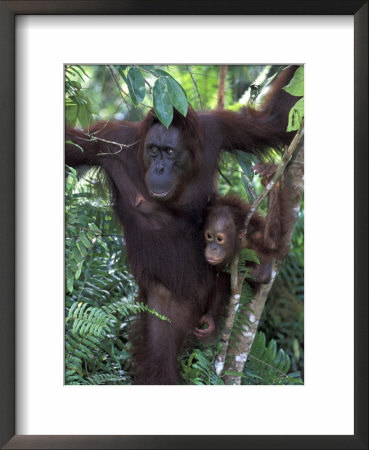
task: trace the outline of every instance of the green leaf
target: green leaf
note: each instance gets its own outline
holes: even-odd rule
[[[70,83],[70,85],[78,89],[81,89],[82,87],[81,83],[80,82],[71,80],[69,83]]]
[[[90,241],[88,239],[85,233],[83,232],[81,232],[79,238],[80,236],[80,238],[84,245],[87,249],[91,247],[92,245]]]
[[[90,230],[94,231],[99,234],[101,234],[101,231],[100,230],[95,223],[89,223],[88,226]]]
[[[67,281],[67,289],[69,293],[72,293],[73,291],[73,286],[74,282],[73,278],[68,278]]]
[[[68,279],[73,278],[73,273],[70,267],[70,265],[68,265],[67,267],[66,265],[65,274],[65,278]]]
[[[121,75],[127,86],[129,91],[132,102],[136,105],[139,103],[137,98],[136,97],[134,90],[132,86],[131,80],[125,75],[123,70],[119,68],[118,71],[120,75]]]
[[[167,76],[165,77],[172,76],[169,73],[161,69],[155,69],[155,73],[161,76]]]
[[[91,231],[87,231],[86,233],[88,238],[91,240],[95,238],[96,237],[96,233]]]
[[[173,108],[169,94],[168,90],[167,79],[165,78],[158,78],[154,84],[153,93],[153,103],[155,112],[158,118],[163,125],[168,128],[173,118]]]
[[[76,245],[79,251],[83,257],[86,257],[87,256],[87,252],[86,249],[81,241],[77,240],[76,243]]]
[[[69,66],[68,70],[69,69],[71,71],[72,71],[80,77],[83,82],[84,80],[80,72],[73,66]],[[81,66],[75,66],[78,67],[84,72],[80,67]]]
[[[74,127],[76,123],[78,114],[78,105],[74,103],[71,104],[67,103],[65,109],[65,115],[66,123],[71,126]]]
[[[81,65],[77,65],[76,67],[78,67],[83,73],[86,77],[90,78],[85,71]]]
[[[83,265],[83,262],[79,264],[76,272],[74,277],[75,277],[76,280],[78,280],[81,274]]]
[[[126,77],[123,70],[119,68],[118,71],[124,80],[127,85],[132,101],[137,106],[143,99],[145,95],[144,80],[140,71],[137,68],[133,67],[129,71]],[[142,86],[142,79],[143,81],[143,87]],[[139,72],[139,76],[138,73],[136,73]],[[137,93],[136,91],[137,88]]]
[[[126,83],[127,83],[127,78],[125,74],[124,75],[124,70],[125,70],[127,66],[118,66],[118,72]]]
[[[188,106],[188,102],[186,97],[183,91],[178,83],[172,77],[168,77],[167,82],[168,90],[170,98],[172,104],[183,116],[187,116]]]
[[[186,92],[181,85],[181,84],[178,83],[171,74],[161,69],[155,68],[154,66],[150,66],[144,65],[143,66],[139,66],[143,69],[148,71],[154,75],[160,77],[165,77],[169,79],[171,79],[175,82],[176,82],[186,98],[187,98],[187,96]]]
[[[133,67],[129,69],[127,77],[130,82],[131,88],[134,94],[134,96],[138,103],[142,102],[145,96],[145,81],[143,76],[142,75],[140,70],[136,67]],[[132,95],[131,93],[131,97],[133,98]]]
[[[304,98],[299,99],[296,103],[291,109],[289,113],[289,118],[287,130],[288,132],[297,130],[300,128],[302,120],[304,116]]]
[[[253,187],[252,182],[243,172],[241,175],[241,182],[245,190],[249,202],[253,202],[254,201],[256,197],[256,193]]]
[[[254,175],[254,171],[252,169],[253,164],[256,164],[257,160],[257,159],[254,155],[243,152],[245,151],[236,150],[235,152],[237,160],[243,171],[246,176],[251,180],[253,180]]]
[[[283,88],[285,91],[294,96],[303,96],[304,94],[304,66],[300,66],[296,71],[293,77],[290,81],[288,85]]]
[[[81,124],[82,128],[87,128],[89,124],[90,120],[90,114],[86,105],[84,104],[80,104],[78,114],[78,118]]]
[[[73,248],[75,249],[72,249],[72,252],[71,257],[73,257],[73,258],[77,263],[78,264],[82,262],[84,258],[83,257],[77,250],[77,249]],[[76,243],[77,247],[79,246]]]
[[[107,242],[105,242],[100,238],[102,237],[97,237],[97,241],[108,253],[108,247],[106,243]]]
[[[151,73],[156,76],[170,76],[170,74],[165,71],[161,69],[155,68],[154,66],[144,65],[143,65],[139,67],[141,67],[145,70],[149,71]]]

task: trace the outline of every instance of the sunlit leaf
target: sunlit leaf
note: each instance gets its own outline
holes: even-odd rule
[[[79,76],[80,77],[82,81],[84,81],[83,77],[80,72],[80,71],[75,68],[78,67],[80,68],[80,66],[69,66],[68,69],[69,69]],[[83,71],[82,69],[79,70]]]
[[[76,67],[78,67],[83,73],[86,77],[90,78],[88,74],[86,73],[84,69],[81,65],[77,65]]]
[[[304,66],[300,66],[296,71],[293,77],[290,81],[288,85],[283,88],[285,91],[294,96],[303,96],[304,94]]]
[[[296,103],[291,109],[289,113],[289,118],[287,130],[288,132],[297,130],[300,128],[302,120],[304,116],[304,98],[299,99]]]

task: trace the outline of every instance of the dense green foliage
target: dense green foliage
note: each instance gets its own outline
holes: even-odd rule
[[[66,236],[65,247],[66,269],[65,332],[66,384],[131,384],[131,369],[129,329],[135,314],[143,311],[147,314],[158,314],[136,301],[137,289],[126,259],[123,232],[113,212],[104,174],[97,170],[91,170],[79,176],[72,168],[67,168],[65,225]],[[87,127],[97,119],[120,119],[139,120],[153,105],[159,118],[168,127],[174,108],[185,115],[189,103],[196,109],[216,107],[219,66],[66,66],[66,120],[69,125]],[[242,384],[301,384],[299,372],[303,373],[303,308],[304,268],[303,213],[301,212],[294,233],[291,252],[285,260],[265,308],[260,326],[242,376]],[[255,159],[239,152],[223,155],[219,179],[219,192],[223,194],[231,191],[251,200],[261,187],[258,177],[254,177],[251,166]],[[184,384],[224,384],[222,379],[215,374],[213,367],[217,346],[187,345],[179,361]],[[279,67],[249,66],[230,66],[228,70],[225,96],[227,108],[241,108],[248,88],[261,73],[266,72],[269,77],[278,72]],[[243,325],[241,318],[253,295],[245,283],[238,315],[235,322],[234,335]],[[294,123],[301,119],[297,110],[293,119]],[[264,78],[261,84],[267,84],[268,78]]]

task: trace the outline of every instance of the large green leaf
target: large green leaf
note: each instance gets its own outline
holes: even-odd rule
[[[168,77],[167,82],[168,89],[170,98],[172,105],[184,116],[188,115],[187,114],[188,108],[188,102],[186,97],[182,89],[178,83],[171,77]]]
[[[132,85],[131,79],[127,76],[125,75],[124,71],[120,68],[119,67],[118,71],[120,75],[121,75],[127,86],[129,91],[130,97],[132,101],[135,105],[138,105],[139,102],[136,96],[134,89]]]
[[[187,96],[186,92],[182,86],[175,80],[171,74],[161,69],[157,68],[156,68],[153,66],[139,66],[142,68],[148,71],[154,75],[160,77],[167,77],[167,78],[172,80],[177,83],[179,87],[183,93],[186,98],[187,98]]]
[[[132,87],[130,91],[131,95],[132,99],[133,97],[131,91],[132,90],[134,94],[134,96],[137,102],[138,103],[142,102],[145,96],[145,81],[143,76],[140,70],[136,67],[131,67],[128,72],[128,73],[127,77],[130,83],[129,85],[128,83],[128,88]]]
[[[304,66],[300,66],[296,71],[293,77],[288,85],[283,88],[285,91],[294,96],[303,96],[304,94]]]
[[[297,130],[300,128],[302,120],[304,116],[304,98],[299,99],[291,109],[289,114],[289,118],[287,130],[288,132]]]
[[[168,89],[167,78],[163,77],[157,79],[154,85],[153,92],[153,103],[155,112],[158,118],[163,125],[168,128],[173,118],[173,108]]]

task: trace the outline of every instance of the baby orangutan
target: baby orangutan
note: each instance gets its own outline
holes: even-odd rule
[[[262,283],[270,282],[272,262],[273,258],[282,258],[287,255],[290,245],[289,238],[290,224],[294,214],[289,201],[290,190],[285,182],[282,187],[278,182],[269,195],[269,203],[268,214],[266,218],[256,211],[251,218],[245,238],[245,220],[252,206],[236,196],[229,195],[214,198],[209,205],[204,230],[206,245],[204,253],[208,263],[214,266],[217,271],[221,271],[230,264],[235,255],[243,248],[254,249],[261,264],[249,263],[252,279],[250,284],[255,288]],[[220,314],[220,310],[225,308],[222,302],[227,302],[225,295],[217,293],[214,299],[209,298],[208,312],[202,317],[201,324],[205,323],[206,329],[195,329],[195,335],[202,340],[207,339],[212,335],[216,334],[216,323]],[[253,167],[255,171],[263,177],[262,182],[266,186],[276,169],[275,165],[267,164]]]
[[[287,186],[277,183],[269,195],[269,203],[268,214],[266,218],[256,212],[252,216],[248,226],[247,233],[245,239],[245,220],[251,209],[251,205],[236,196],[228,195],[221,197],[217,197],[210,203],[204,229],[204,234],[206,242],[205,254],[206,260],[218,270],[222,270],[231,263],[232,259],[241,248],[249,248],[255,251],[262,266],[264,262],[270,263],[273,258],[283,258],[289,252],[289,236],[290,222],[293,216],[289,203],[289,190]],[[253,167],[263,178],[263,184],[267,184],[276,169],[276,165],[266,164]],[[270,279],[257,277],[256,282],[261,283],[267,283]]]
[[[212,265],[218,270],[222,270],[229,265],[236,254],[243,248],[248,248],[254,250],[258,257],[260,264],[254,265],[252,275],[256,282],[261,283],[268,283],[270,276],[270,263],[273,257],[278,255],[278,243],[271,242],[267,244],[264,238],[264,234],[266,226],[266,219],[260,214],[255,212],[250,221],[248,228],[246,237],[244,239],[245,229],[245,220],[251,208],[251,204],[245,203],[241,198],[234,196],[229,195],[216,198],[212,203],[210,211],[206,221],[204,237],[206,241],[205,256],[208,263]]]

